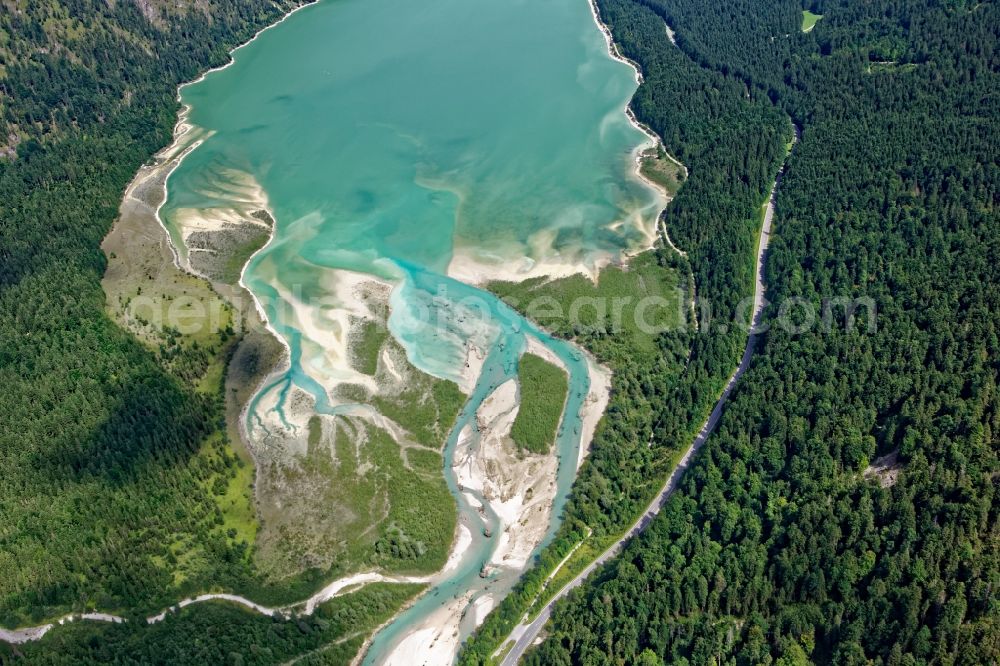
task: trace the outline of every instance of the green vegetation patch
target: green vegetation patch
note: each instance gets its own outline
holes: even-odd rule
[[[290,603],[306,596],[328,580],[354,571],[376,567],[388,573],[431,574],[446,562],[458,511],[445,483],[440,453],[409,444],[405,449],[387,432],[360,419],[344,417],[317,417],[310,421],[308,451],[291,463],[278,463],[261,470],[257,481],[262,521],[268,528],[259,534],[255,562],[267,579],[244,588],[252,597],[268,604]]]
[[[235,545],[240,544],[245,547],[254,542],[258,527],[253,499],[254,466],[240,458],[226,442],[222,432],[218,432],[212,436],[203,448],[201,455],[205,457],[208,466],[212,471],[212,475],[203,482],[215,497],[223,522],[215,521],[217,532],[225,536],[229,542]]]
[[[354,356],[353,362],[355,369],[367,375],[374,376],[377,371],[379,355],[389,335],[389,331],[384,324],[371,320],[365,320],[359,324],[359,332],[355,335],[351,345],[351,351]]]
[[[415,448],[411,448],[406,451],[406,458],[411,468],[415,471],[430,475],[435,474],[440,474],[443,467],[443,456],[438,452],[426,449]]]
[[[270,231],[251,226],[247,239],[227,249],[224,255],[225,261],[220,268],[219,280],[226,284],[237,284],[244,267],[253,255],[267,244],[270,236]]]
[[[816,14],[808,10],[802,10],[802,32],[807,33],[811,31],[814,28],[816,24],[823,16],[819,14]]]
[[[233,324],[236,316],[231,305],[222,300],[207,281],[184,273],[169,264],[161,264],[157,270],[144,269],[145,277],[138,277],[135,268],[127,266],[138,254],[151,262],[160,260],[149,256],[149,251],[156,247],[137,243],[111,258],[109,271],[104,283],[108,296],[109,312],[123,328],[127,329],[155,353],[161,365],[183,382],[205,393],[216,393],[221,385],[230,348],[236,341]]]
[[[400,394],[393,396],[375,396],[371,400],[381,413],[394,421],[408,431],[417,443],[439,449],[443,447],[448,434],[466,400],[465,396],[454,382],[436,379],[418,372],[413,372],[405,388]]]
[[[865,72],[871,74],[895,74],[912,72],[919,66],[915,63],[901,63],[893,61],[870,61]]]
[[[568,381],[565,371],[537,355],[525,353],[520,359],[518,369],[518,379],[520,387],[520,406],[511,430],[511,436],[517,446],[533,453],[547,453],[554,441],[564,408],[568,391]]]
[[[309,422],[305,450],[277,463],[265,462],[257,478],[258,506],[262,515],[255,560],[265,579],[255,587],[273,603],[282,603],[308,595],[325,581],[354,571],[376,567],[389,572],[432,573],[444,563],[454,530],[457,509],[444,481],[441,450],[466,398],[456,384],[425,375],[407,361],[405,350],[391,338],[383,320],[354,321],[351,342],[354,366],[375,377],[376,391],[357,383],[337,387],[337,401],[373,406],[392,423],[383,429],[360,417],[314,416]]]
[[[663,147],[658,145],[654,148],[647,150],[642,156],[640,166],[640,173],[650,181],[664,189],[668,196],[674,197],[685,180],[685,170],[683,166],[667,154]]]
[[[440,568],[447,559],[457,518],[457,507],[445,484],[440,463],[432,473],[406,468],[398,445],[385,431],[370,429],[370,438],[366,446],[373,460],[377,460],[379,467],[376,477],[381,477],[389,508],[374,546],[374,561],[390,571],[405,573],[432,573]]]
[[[354,321],[351,342],[353,366],[375,378],[376,389],[356,383],[337,387],[336,401],[372,406],[391,423],[382,428],[359,416],[314,416],[309,422],[304,449],[279,461],[263,462],[256,483],[261,523],[254,560],[262,576],[249,589],[269,603],[286,603],[308,595],[328,580],[362,569],[401,573],[432,573],[444,565],[454,531],[457,509],[444,481],[441,450],[466,399],[456,384],[425,375],[408,362],[404,349],[392,339],[383,320]]]
[[[627,267],[609,266],[601,271],[596,284],[585,276],[580,274],[554,280],[539,278],[518,283],[494,282],[487,287],[514,308],[560,337],[574,338],[604,361],[640,353],[651,355],[657,352],[657,338],[661,332],[677,329],[683,321],[684,299],[678,288],[677,270],[662,263],[656,252],[650,251],[632,258]]]

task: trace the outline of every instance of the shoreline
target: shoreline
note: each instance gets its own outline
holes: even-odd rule
[[[204,71],[195,79],[178,84],[175,97],[180,107],[172,135],[173,141],[155,154],[152,158],[157,158],[180,146],[180,139],[198,127],[188,121],[192,106],[182,100],[182,89],[201,82],[211,74],[224,70],[234,65],[236,52],[248,46],[264,33],[276,27],[298,12],[319,3],[321,0],[303,0],[303,3],[283,15],[277,21],[261,28],[248,40],[228,50],[228,62]],[[163,202],[156,208],[155,217],[167,234],[178,268],[187,270],[180,262],[179,251],[174,247],[169,230],[160,218],[159,211],[168,198],[168,182],[173,173],[181,164],[186,156],[202,144],[205,138],[200,138],[185,147],[180,155],[169,158],[167,162],[149,167],[153,170],[174,162],[165,175],[163,183]],[[268,213],[274,221],[273,212],[268,209]]]
[[[236,52],[244,48],[253,42],[265,32],[274,28],[282,23],[293,15],[302,10],[317,4],[321,1],[319,0],[302,0],[302,4],[287,12],[279,19],[275,22],[261,28],[248,40],[230,49],[228,53],[229,59],[227,63],[209,69],[205,71],[197,78],[187,82],[178,85],[178,89],[177,100],[182,103],[180,93],[181,88],[201,82],[209,75],[216,72],[221,71],[233,65],[235,61],[234,56]]]
[[[641,65],[623,55],[614,40],[609,27],[602,21],[596,0],[588,0],[592,17],[604,37],[609,54],[612,59],[627,65],[633,69],[637,85],[641,86],[644,82]],[[653,142],[653,146],[640,147],[636,149],[641,153],[645,148],[662,148],[669,159],[685,170],[685,177],[687,173],[686,166],[674,157],[666,149],[661,137],[648,127],[637,119],[631,107],[631,102],[635,95],[634,91],[626,102],[624,110],[626,115],[633,126],[649,138]],[[648,182],[637,170],[638,174],[644,183],[650,184],[657,189],[660,187]],[[667,197],[669,203],[670,197]]]
[[[287,12],[276,21],[259,29],[251,38],[229,50],[227,62],[202,72],[197,78],[177,85],[175,98],[180,106],[177,121],[174,126],[172,142],[156,153],[153,158],[164,162],[142,167],[126,190],[126,197],[137,183],[157,174],[160,169],[166,169],[162,185],[162,198],[154,211],[154,217],[164,233],[175,264],[179,270],[208,280],[214,291],[219,292],[214,282],[191,267],[190,261],[182,261],[180,250],[175,244],[169,229],[161,217],[161,211],[169,197],[169,181],[186,157],[203,144],[211,135],[198,137],[185,146],[185,137],[200,128],[188,120],[193,107],[183,101],[182,92],[184,88],[204,81],[209,75],[227,69],[235,64],[236,53],[251,44],[266,32],[278,26],[298,12],[318,4],[320,0],[305,0],[302,4]],[[239,433],[248,454],[252,456],[246,424],[247,408],[264,387],[290,368],[291,347],[282,335],[273,327],[260,300],[245,282],[245,272],[251,262],[273,242],[276,232],[277,220],[271,207],[266,204],[262,207],[272,219],[267,241],[249,257],[242,267],[236,286],[244,291],[251,299],[258,319],[271,336],[284,349],[281,358],[250,391],[250,395],[237,417]],[[256,464],[254,474],[256,481],[257,471]]]
[[[582,261],[559,261],[555,259],[537,261],[527,257],[522,258],[530,263],[524,271],[509,267],[510,261],[497,257],[497,263],[488,263],[460,249],[455,249],[447,269],[447,277],[482,289],[491,282],[520,282],[536,278],[559,279],[581,274],[596,283],[598,274],[604,267],[615,263],[615,258],[609,255],[598,258],[590,265]]]
[[[251,456],[246,427],[247,407],[267,384],[290,368],[291,347],[272,325],[260,300],[246,284],[244,280],[246,270],[255,257],[272,243],[276,232],[277,220],[270,206],[263,207],[272,219],[267,242],[250,256],[241,269],[237,285],[249,295],[259,320],[270,334],[284,349],[282,357],[251,391],[237,418],[239,431],[244,447]],[[173,142],[153,156],[168,155],[181,145],[184,137],[198,127],[188,120],[193,107],[183,101],[182,90],[186,87],[202,82],[211,74],[222,71],[234,65],[236,61],[236,53],[254,42],[264,33],[282,24],[296,13],[318,4],[321,0],[303,0],[302,4],[285,13],[276,21],[257,30],[251,38],[228,50],[228,62],[202,72],[198,78],[177,85],[175,98],[180,106],[173,132]],[[180,154],[169,158],[167,162],[151,167],[152,172],[161,167],[168,167],[162,183],[163,198],[153,214],[166,236],[168,245],[173,253],[175,263],[180,270],[199,275],[196,271],[182,265],[179,247],[175,247],[170,231],[159,214],[169,197],[169,180],[188,155],[200,146],[207,137],[200,137],[183,149]],[[257,468],[255,464],[254,476],[256,481]]]
[[[622,55],[617,45],[614,41],[610,29],[601,19],[598,7],[595,0],[588,0],[592,16],[603,36],[607,45],[608,53],[613,59],[628,65],[634,70],[635,74],[636,83],[641,85],[644,80],[640,65]]]
[[[631,106],[635,93],[625,103],[625,113],[632,125],[644,134],[653,142],[652,146],[639,147],[632,153],[636,164],[635,174],[640,182],[662,194],[667,202],[657,215],[654,236],[654,243],[647,250],[655,247],[655,237],[659,235],[661,228],[669,246],[682,256],[686,256],[685,252],[679,249],[670,238],[665,227],[660,222],[666,207],[674,199],[663,188],[646,177],[641,170],[644,151],[649,148],[661,150],[668,159],[682,169],[686,180],[689,175],[687,167],[669,151],[660,136],[637,118]],[[611,58],[628,65],[634,70],[637,84],[641,86],[644,81],[641,66],[622,54],[613,38],[609,27],[602,21],[596,0],[588,0],[592,17],[604,37]],[[676,46],[676,42],[671,28],[665,23],[668,39]]]
[[[445,274],[452,278],[480,288],[494,281],[519,282],[540,277],[556,279],[582,274],[595,283],[601,270],[608,266],[628,261],[631,257],[654,248],[661,232],[661,219],[672,198],[663,188],[644,176],[641,172],[643,153],[650,149],[660,150],[688,176],[688,168],[668,151],[660,136],[636,118],[631,106],[634,90],[624,102],[623,112],[631,125],[645,136],[647,140],[633,148],[630,154],[633,165],[629,176],[656,195],[658,208],[647,245],[632,250],[624,249],[617,253],[595,258],[589,263],[581,260],[563,260],[557,257],[536,259],[526,257],[522,268],[510,268],[511,260],[500,256],[482,257],[461,248],[454,249]],[[609,28],[602,22],[596,0],[588,0],[591,17],[604,39],[608,56],[613,60],[627,65],[632,69],[637,85],[642,85],[644,79],[640,65],[622,55],[613,39]]]

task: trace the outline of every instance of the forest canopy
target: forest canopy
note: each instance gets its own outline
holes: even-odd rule
[[[659,517],[617,560],[555,609],[548,639],[527,657],[527,664],[601,663],[684,664],[867,664],[996,663],[1000,655],[1000,612],[995,593],[1000,577],[996,491],[1000,222],[998,215],[1000,112],[997,45],[1000,17],[996,3],[911,1],[825,2],[721,0],[709,12],[696,0],[597,0],[602,14],[623,46],[643,34],[645,50],[627,50],[648,76],[634,104],[641,119],[652,119],[677,87],[660,78],[659,63],[670,41],[652,38],[666,20],[677,38],[674,54],[792,117],[803,130],[780,189],[767,273],[770,321],[784,299],[800,299],[818,308],[827,297],[867,298],[877,304],[877,327],[849,327],[840,313],[834,326],[791,331],[774,326],[762,338],[750,371],[741,380],[716,431]],[[692,141],[707,143],[727,129],[711,123],[700,137],[682,115],[662,127],[668,148],[683,156]],[[733,99],[723,88],[694,91],[692,104]],[[807,34],[799,30],[803,8],[824,16]]]

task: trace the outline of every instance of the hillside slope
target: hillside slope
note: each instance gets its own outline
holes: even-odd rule
[[[0,137],[5,137],[0,167],[0,386],[0,580],[0,625],[14,627],[72,610],[154,608],[176,600],[177,591],[245,581],[249,574],[248,543],[225,524],[219,503],[238,476],[247,483],[221,428],[220,382],[198,386],[213,357],[225,353],[225,334],[212,348],[150,349],[118,327],[106,316],[101,281],[106,261],[99,244],[113,222],[124,188],[139,167],[169,141],[176,115],[176,86],[209,66],[225,62],[228,50],[299,3],[293,1],[107,2],[96,0],[39,3],[7,0],[0,7]]]

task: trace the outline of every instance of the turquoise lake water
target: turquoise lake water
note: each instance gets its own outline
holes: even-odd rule
[[[571,345],[550,338],[487,294],[448,275],[564,271],[568,265],[587,269],[647,246],[663,200],[634,176],[635,150],[648,139],[628,122],[622,110],[637,86],[632,69],[610,57],[586,0],[324,0],[297,13],[235,54],[235,64],[181,90],[202,140],[170,178],[162,217],[177,241],[184,221],[232,209],[241,216],[265,202],[276,220],[274,239],[248,264],[243,279],[291,350],[292,366],[269,387],[283,395],[293,384],[315,396],[318,411],[335,411],[326,391],[347,378],[326,337],[337,320],[320,316],[317,302],[336,310],[348,275],[367,274],[392,283],[390,328],[415,366],[438,377],[456,379],[465,363],[465,342],[472,336],[489,350],[484,372],[445,450],[449,461],[460,429],[491,390],[515,373],[526,334],[538,338],[563,360],[570,372],[570,396],[557,444],[560,459],[556,517],[573,481],[579,444],[580,408],[589,386],[585,361]],[[489,581],[478,576],[492,543],[474,531],[474,545],[454,573],[377,636],[365,662],[377,664],[423,615],[464,590],[507,591],[517,577],[502,572]],[[479,520],[446,475],[463,515]],[[475,312],[461,305],[474,300],[479,306]]]

